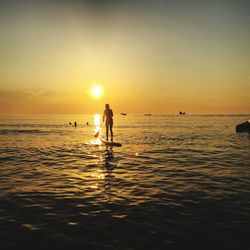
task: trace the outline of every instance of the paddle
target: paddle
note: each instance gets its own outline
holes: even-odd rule
[[[98,136],[99,138],[99,134],[103,123],[103,121],[98,131],[96,132],[94,136],[97,138]]]

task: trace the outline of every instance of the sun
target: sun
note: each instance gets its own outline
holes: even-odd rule
[[[102,87],[98,85],[94,85],[91,89],[90,92],[91,96],[97,99],[101,97],[102,97],[103,93],[103,91]]]

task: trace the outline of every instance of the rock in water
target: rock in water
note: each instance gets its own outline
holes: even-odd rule
[[[250,134],[250,122],[248,121],[245,122],[240,124],[239,123],[236,127],[236,132],[249,132]]]

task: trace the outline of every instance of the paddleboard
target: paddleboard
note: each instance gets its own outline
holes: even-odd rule
[[[105,144],[109,146],[115,146],[119,147],[123,145],[121,143],[113,142],[106,141],[105,139],[101,138],[101,141]]]

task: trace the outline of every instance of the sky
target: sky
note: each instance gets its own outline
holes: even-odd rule
[[[115,112],[171,114],[176,114],[183,110],[187,113],[232,114],[250,114],[250,108],[250,1],[244,0],[98,0],[43,0],[0,1],[0,114],[80,114],[102,112],[105,103],[109,103]],[[93,85],[100,85],[104,94],[99,98],[95,98],[89,93]]]

